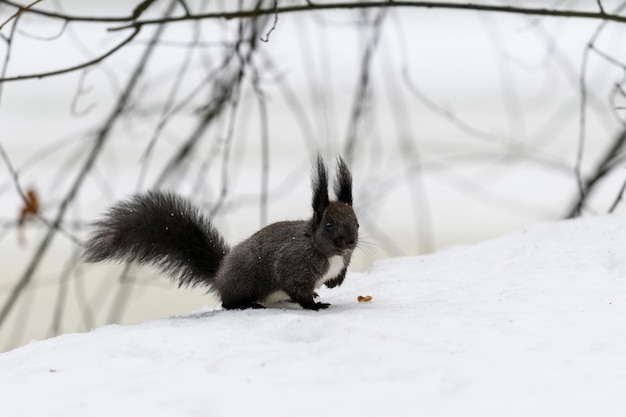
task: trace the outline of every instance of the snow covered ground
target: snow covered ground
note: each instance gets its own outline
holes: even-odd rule
[[[624,416],[626,406],[626,217],[604,216],[536,226],[517,234],[471,246],[454,248],[428,256],[380,261],[367,273],[349,275],[342,288],[321,291],[322,300],[334,303],[328,311],[312,312],[286,307],[244,311],[207,311],[134,325],[106,326],[84,334],[70,334],[31,344],[0,355],[0,416],[235,416],[240,415],[315,416]],[[372,295],[371,302],[357,303],[357,295]]]

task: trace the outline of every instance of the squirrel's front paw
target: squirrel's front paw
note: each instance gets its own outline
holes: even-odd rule
[[[299,302],[300,306],[304,309],[313,310],[317,311],[321,309],[325,309],[329,307],[330,305],[329,303],[315,302],[311,299],[312,300],[308,300],[301,302]]]

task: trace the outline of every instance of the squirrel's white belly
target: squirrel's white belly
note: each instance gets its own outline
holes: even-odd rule
[[[316,280],[315,288],[318,288],[324,284],[325,282],[338,276],[344,267],[344,261],[343,257],[339,255],[336,255],[329,258],[329,267],[326,273],[317,281]]]
[[[327,271],[321,278],[317,280],[315,284],[315,288],[318,288],[324,284],[325,282],[338,276],[344,267],[344,260],[342,256],[338,255],[329,258],[329,267]],[[290,300],[290,298],[286,292],[282,290],[278,290],[268,295],[265,299],[261,301],[262,304],[266,304],[268,305]]]
[[[261,301],[261,304],[266,305],[276,304],[277,303],[290,300],[291,299],[288,294],[284,291],[282,290],[278,290],[268,295],[265,299]]]

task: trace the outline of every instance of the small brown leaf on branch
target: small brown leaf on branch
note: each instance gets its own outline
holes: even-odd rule
[[[36,192],[33,188],[27,190],[26,194],[24,204],[21,209],[18,221],[18,225],[21,226],[25,223],[25,221],[36,217],[39,212],[39,200]]]
[[[33,188],[31,188],[26,191],[24,198],[22,209],[21,207],[18,222],[18,241],[20,245],[23,245],[25,242],[22,232],[22,228],[26,221],[29,221],[37,217],[39,213],[39,200],[37,194]]]

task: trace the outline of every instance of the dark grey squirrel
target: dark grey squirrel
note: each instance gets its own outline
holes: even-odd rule
[[[155,266],[169,275],[182,286],[205,286],[219,295],[224,309],[260,308],[267,304],[288,300],[298,303],[304,309],[317,310],[327,308],[330,304],[315,301],[316,289],[324,284],[330,289],[343,283],[353,251],[357,246],[359,225],[352,207],[352,175],[343,159],[338,158],[335,188],[336,201],[329,201],[327,168],[319,156],[312,180],[313,196],[312,200],[313,216],[310,220],[277,222],[264,227],[249,238],[231,249],[209,219],[187,199],[171,193],[151,192],[135,195],[112,206],[100,221],[95,223],[96,228],[85,244],[84,259],[88,262],[112,260],[119,261],[134,261]]]

